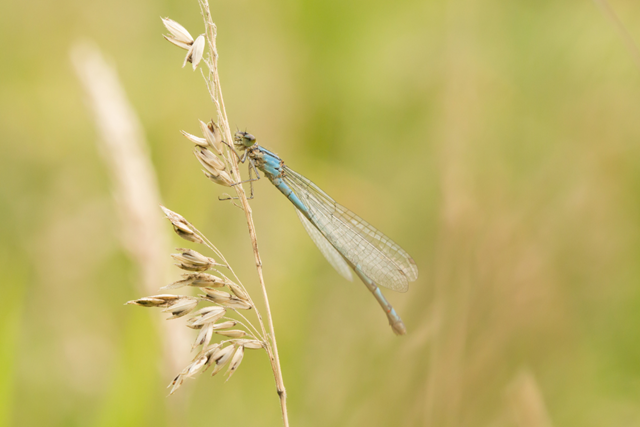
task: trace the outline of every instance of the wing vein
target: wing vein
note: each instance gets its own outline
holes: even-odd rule
[[[401,248],[385,235],[352,212],[338,203],[309,180],[285,166],[285,174],[284,179],[301,201],[308,207],[313,224],[339,253],[355,265],[359,266],[365,274],[380,285],[402,292],[408,290],[408,282],[413,281],[417,278],[417,268],[411,257]]]

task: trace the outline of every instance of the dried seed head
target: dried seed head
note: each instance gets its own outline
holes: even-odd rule
[[[182,238],[188,241],[196,243],[203,243],[203,241],[198,235],[194,233],[190,230],[185,230],[182,228],[175,226],[174,227],[174,231]]]
[[[221,345],[222,344],[216,343],[205,348],[201,353],[203,355],[207,357],[207,361],[205,365],[204,371],[206,371],[211,364],[216,362],[215,361],[212,356],[220,349]]]
[[[204,265],[212,263],[215,264],[215,262],[212,258],[205,256],[194,250],[187,248],[176,248],[176,250],[181,252],[181,254],[175,254],[178,256],[179,260],[183,262],[187,262],[195,264],[200,264]]]
[[[184,316],[188,314],[194,310],[198,303],[198,299],[197,298],[182,296],[179,301],[171,305],[163,310],[163,312],[168,312],[173,315],[166,320],[178,318]]]
[[[179,254],[170,254],[178,262],[177,266],[182,269],[190,271],[205,271],[217,265],[214,259],[203,255],[194,250],[182,248],[177,248],[177,250],[183,252]]]
[[[243,358],[244,352],[244,348],[243,346],[239,346],[235,352],[231,360],[229,368],[227,372],[228,377],[227,380],[232,376],[239,366]]]
[[[210,274],[204,273],[197,273],[196,276],[197,276],[193,282],[192,286],[201,287],[222,287],[227,283],[221,278]]]
[[[235,345],[230,345],[221,349],[220,349],[210,357],[215,363],[216,365],[212,372],[212,376],[219,372],[230,359],[235,349]]]
[[[219,176],[220,172],[226,169],[225,165],[217,156],[207,149],[201,147],[197,147],[194,149],[194,153],[201,164],[208,172],[215,176]]]
[[[228,173],[224,171],[226,167],[223,162],[219,159],[210,151],[201,147],[195,147],[194,153],[201,164],[205,169],[204,172],[207,177],[215,183],[224,186],[230,187],[233,183]]]
[[[207,298],[208,299],[214,302],[223,304],[231,300],[232,296],[229,293],[213,289],[209,289],[206,288],[202,289],[205,293]]]
[[[194,42],[194,40],[188,31],[181,25],[175,21],[168,18],[161,18],[164,24],[167,29],[171,34],[171,36],[164,36],[167,40],[183,48],[188,49]]]
[[[240,339],[233,342],[237,345],[240,345],[247,349],[260,349],[264,348],[264,346],[262,342],[257,340],[245,339]]]
[[[230,176],[224,171],[220,171],[218,175],[216,176],[206,171],[203,171],[206,177],[216,184],[228,187],[231,187],[233,183]]]
[[[172,387],[168,395],[172,395],[182,384],[184,380],[184,378],[182,374],[178,374],[174,379],[169,385],[168,387]]]
[[[193,50],[191,60],[194,71],[202,59],[205,47],[205,40],[204,33],[195,39],[193,46]]]
[[[198,235],[191,233],[186,233],[174,227],[174,231],[182,238],[188,241],[195,243],[203,243],[203,241]]]
[[[191,286],[203,288],[216,288],[223,287],[226,283],[224,280],[216,276],[206,273],[187,273],[182,275],[183,279],[179,281],[174,282],[160,289],[175,289],[187,286]]]
[[[180,299],[185,298],[180,296],[167,294],[163,294],[143,298],[136,300],[129,301],[124,305],[136,305],[144,307],[161,307],[165,308],[177,303]]]
[[[203,35],[198,36],[189,49],[183,63],[183,68],[187,62],[192,62],[194,71],[197,67],[197,66],[201,60],[204,52],[205,44],[205,39]]]
[[[203,243],[202,239],[196,234],[191,225],[185,218],[178,214],[170,210],[163,206],[161,208],[174,227],[174,230],[178,235],[186,240],[197,243]]]
[[[199,310],[187,321],[187,325],[191,327],[195,327],[204,325],[207,323],[214,323],[226,314],[226,310],[224,307],[216,306],[212,306],[210,307],[206,307]]]
[[[163,36],[166,40],[179,47],[183,49],[188,50],[191,48],[191,44],[187,44],[179,41],[171,37],[172,36],[163,35]]]
[[[199,299],[187,296],[165,295],[155,295],[157,296],[148,297],[128,302],[127,304],[132,304],[147,307],[160,307],[164,308],[163,312],[168,312],[173,315],[167,319],[172,319],[184,316],[192,311],[197,305]]]
[[[240,299],[246,301],[250,301],[249,295],[246,292],[242,287],[228,280],[226,284],[232,292]]]
[[[189,133],[185,131],[181,131],[181,132],[188,140],[197,145],[201,147],[206,148],[208,147],[208,143],[206,139],[204,138],[198,137]]]
[[[204,367],[208,360],[208,357],[204,355],[198,355],[195,359],[190,365],[185,368],[181,374],[184,378],[192,377],[200,371]]]
[[[227,321],[219,323],[213,325],[213,330],[217,330],[226,329],[233,327],[239,322],[231,320],[229,321]]]
[[[215,333],[224,336],[232,338],[241,338],[245,336],[246,332],[242,330],[228,330],[226,331],[215,331]]]
[[[252,305],[248,302],[235,297],[232,297],[229,301],[223,302],[219,302],[222,304],[226,307],[230,308],[237,309],[247,310],[252,308]]]
[[[193,325],[189,323],[187,323],[186,326],[192,329],[197,330],[201,329],[204,325],[203,324]]]
[[[218,125],[212,120],[208,123],[200,122],[201,127],[203,134],[209,145],[218,155],[222,155],[224,146],[223,144],[222,133]]]
[[[213,334],[213,329],[214,323],[208,323],[203,325],[192,347],[192,350],[198,346],[203,345],[205,346],[209,344]]]
[[[163,206],[161,206],[161,208],[166,217],[173,223],[174,222],[180,222],[188,225],[188,221],[183,217],[179,214]]]

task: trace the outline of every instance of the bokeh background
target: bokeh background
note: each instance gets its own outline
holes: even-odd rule
[[[260,142],[406,248],[419,265],[420,276],[407,294],[386,293],[406,321],[408,336],[393,336],[379,307],[359,282],[347,283],[323,259],[301,227],[290,204],[266,181],[257,182],[253,206],[289,397],[290,418],[293,426],[640,426],[640,67],[629,39],[640,40],[640,2],[610,0],[611,11],[600,1],[409,0],[405,1],[335,0],[271,1],[211,1],[212,12],[219,29],[220,72],[231,124],[257,135]],[[197,119],[209,119],[214,111],[199,73],[180,67],[184,53],[163,40],[160,16],[172,17],[197,35],[203,31],[196,1],[149,1],[10,0],[0,3],[0,251],[2,302],[0,313],[0,426],[279,426],[279,406],[266,356],[252,351],[229,382],[206,375],[189,382],[170,399],[165,388],[175,373],[164,370],[160,313],[122,304],[140,296],[140,269],[121,242],[122,219],[113,196],[113,180],[98,147],[100,136],[68,53],[78,40],[93,40],[117,69],[124,89],[142,124],[163,203],[195,223],[224,251],[251,291],[257,292],[256,276],[242,212],[216,198],[224,191],[205,179],[179,129],[198,133]],[[157,269],[177,278],[168,253]],[[174,246],[183,246],[164,222],[164,230]]]

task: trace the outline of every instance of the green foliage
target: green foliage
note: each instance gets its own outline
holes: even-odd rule
[[[409,335],[400,339],[391,333],[374,300],[360,283],[346,284],[323,259],[296,220],[292,207],[269,185],[258,181],[253,206],[289,396],[292,426],[531,426],[538,415],[562,426],[639,425],[640,293],[640,173],[640,72],[616,30],[593,2],[333,1],[248,1],[211,3],[218,30],[222,85],[231,123],[256,135],[259,142],[402,245],[417,261],[421,275],[406,295],[386,293],[407,324]],[[161,370],[161,346],[148,316],[121,303],[141,297],[135,285],[137,274],[120,246],[108,175],[96,148],[94,125],[69,62],[68,49],[79,36],[94,39],[114,63],[144,125],[165,205],[185,215],[221,248],[249,287],[256,279],[241,211],[216,199],[222,190],[205,179],[179,129],[198,134],[198,119],[210,120],[213,109],[199,74],[180,67],[183,54],[163,40],[160,16],[171,16],[196,35],[202,32],[197,2],[90,2],[62,0],[54,2],[8,2],[0,13],[3,59],[0,69],[0,237],[4,308],[0,317],[0,426],[127,426],[279,426],[278,400],[264,359],[249,356],[230,382],[202,377],[185,385],[188,415],[174,417],[163,388],[176,373]],[[640,41],[640,3],[610,2],[634,38]]]

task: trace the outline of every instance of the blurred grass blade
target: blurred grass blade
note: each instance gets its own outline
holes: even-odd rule
[[[98,145],[112,178],[113,192],[121,218],[121,241],[139,268],[141,288],[137,291],[143,294],[155,293],[159,284],[166,283],[167,275],[161,266],[167,265],[165,255],[169,250],[167,231],[161,219],[160,198],[156,177],[150,159],[142,126],[121,85],[114,67],[105,60],[96,45],[87,41],[75,43],[71,50],[71,60],[87,96],[88,103],[92,110],[99,133]],[[178,350],[188,345],[188,339],[178,325],[167,322],[158,323],[158,327],[166,330],[160,336],[166,337],[164,344],[164,357],[169,373],[178,370],[184,364],[183,355]]]

